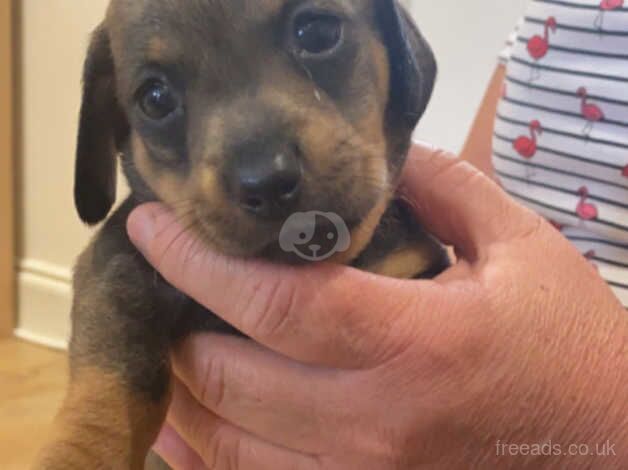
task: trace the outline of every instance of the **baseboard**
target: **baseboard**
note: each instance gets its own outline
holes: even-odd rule
[[[66,349],[70,332],[70,314],[72,297],[71,280],[71,273],[69,269],[36,260],[25,260],[20,263],[18,275],[18,324],[15,332],[16,336],[31,342],[58,349]]]
[[[68,343],[67,340],[61,340],[52,338],[48,336],[43,335],[39,335],[29,330],[26,329],[16,328],[13,333],[15,337],[24,341],[51,349],[61,351],[67,351],[68,347]]]

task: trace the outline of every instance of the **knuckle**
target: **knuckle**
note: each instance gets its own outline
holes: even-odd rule
[[[448,176],[462,171],[467,177],[469,173],[475,173],[477,172],[472,165],[467,162],[451,152],[441,149],[437,149],[433,155],[435,161],[438,161],[435,164],[433,177],[435,178],[443,175]]]
[[[208,442],[203,453],[203,459],[209,470],[241,470],[241,463],[240,455],[242,447],[242,438],[233,435],[232,433],[217,431]]]
[[[521,213],[525,216],[522,219],[522,226],[521,233],[519,237],[520,239],[527,240],[533,239],[538,236],[549,226],[549,222],[539,215],[527,209],[526,209]]]
[[[198,412],[187,416],[186,416],[185,420],[179,420],[179,424],[183,436],[191,437],[190,443],[199,444],[203,445],[203,443],[207,441],[207,436],[213,432],[213,428],[212,423],[207,420],[205,413]]]
[[[452,165],[456,165],[464,161],[458,158],[459,157],[452,152],[441,148],[436,148],[433,152],[433,158],[437,158],[442,160]]]
[[[213,356],[208,358],[205,364],[204,377],[200,394],[201,402],[213,410],[219,409],[222,405],[226,392],[225,364],[219,356]]]

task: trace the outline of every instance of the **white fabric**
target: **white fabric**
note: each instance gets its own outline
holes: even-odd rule
[[[494,139],[494,165],[504,187],[517,199],[556,223],[567,237],[593,262],[624,304],[628,307],[628,1],[614,0],[531,0],[525,14],[499,58],[507,66],[507,77],[497,115]]]

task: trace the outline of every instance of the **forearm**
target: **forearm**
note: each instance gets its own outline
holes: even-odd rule
[[[502,94],[506,71],[504,65],[499,65],[496,69],[491,80],[470,131],[465,144],[461,153],[461,158],[471,163],[487,175],[493,176],[492,153],[492,143],[494,127],[494,121],[499,100]]]

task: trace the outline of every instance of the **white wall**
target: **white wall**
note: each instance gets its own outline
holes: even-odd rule
[[[467,132],[496,63],[497,57],[508,35],[523,12],[527,0],[463,0],[449,1],[407,0],[406,2],[421,29],[433,47],[439,63],[440,71],[434,99],[417,131],[417,137],[454,151],[458,151],[464,142]]]
[[[90,233],[79,221],[74,211],[72,197],[74,152],[80,96],[80,84],[82,64],[90,32],[103,17],[108,0],[22,0],[20,4],[21,12],[20,39],[22,54],[19,72],[21,79],[21,106],[22,120],[19,137],[22,147],[20,166],[20,179],[17,183],[20,203],[19,211],[18,320],[18,335],[62,347],[67,337],[70,305],[70,273],[76,255],[87,243]]]
[[[76,256],[85,245],[91,232],[81,225],[75,214],[72,201],[73,156],[80,96],[80,75],[89,33],[102,18],[108,0],[22,0],[21,38],[23,53],[21,72],[23,82],[21,99],[23,115],[21,138],[23,144],[22,177],[18,184],[21,202],[20,262],[18,279],[19,293],[18,333],[24,337],[63,347],[68,333],[68,316],[70,308],[70,272]],[[408,0],[414,16],[435,49],[441,70],[434,100],[417,133],[419,137],[457,151],[462,143],[504,39],[522,11],[524,0],[493,0],[444,2],[421,0]]]

